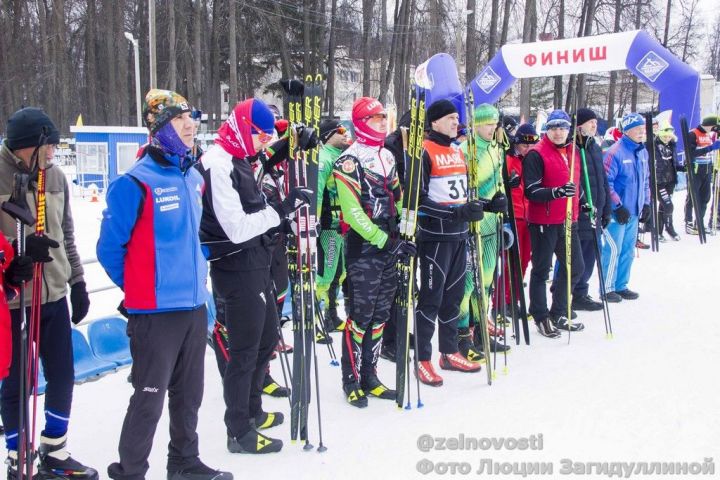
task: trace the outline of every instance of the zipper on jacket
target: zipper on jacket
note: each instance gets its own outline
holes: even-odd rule
[[[191,170],[189,169],[184,172],[181,171],[183,178],[183,183],[188,196],[188,200],[189,212],[194,233],[196,231],[196,235],[200,235],[196,227],[193,212],[193,208],[192,204],[193,198],[187,183],[188,179],[188,172]],[[197,307],[198,300],[197,298],[198,284],[197,273],[198,275],[197,264],[196,249],[193,243],[192,253],[194,274],[193,283],[194,283],[193,294],[193,308]]]

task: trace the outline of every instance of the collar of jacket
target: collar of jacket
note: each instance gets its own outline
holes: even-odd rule
[[[333,146],[329,144],[324,144],[322,148],[328,152],[328,153],[334,157],[337,157],[344,151],[341,149]]]
[[[157,164],[164,168],[175,167],[180,169],[184,174],[198,161],[193,155],[187,155],[186,157],[182,158],[176,155],[169,155],[161,149],[151,145],[147,147],[146,152]]]
[[[446,135],[439,132],[433,130],[429,130],[427,134],[427,139],[435,143],[446,147],[452,145],[453,139]]]
[[[37,180],[37,176],[33,174],[27,164],[21,158],[16,155],[9,149],[3,140],[0,150],[0,159],[6,163],[13,166],[19,170],[20,172],[25,173],[32,175],[33,182]],[[51,168],[55,165],[51,162],[48,162],[46,168],[47,169]]]
[[[621,140],[626,148],[636,153],[640,151],[645,147],[644,143],[638,143],[629,138],[626,134],[621,137]]]

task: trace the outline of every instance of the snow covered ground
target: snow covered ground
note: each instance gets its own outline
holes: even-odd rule
[[[419,462],[467,462],[472,470],[466,476],[475,476],[483,458],[499,462],[552,462],[554,473],[543,478],[561,478],[562,458],[578,462],[703,462],[704,457],[717,457],[720,440],[720,375],[720,333],[718,287],[720,237],[708,236],[708,245],[684,234],[681,242],[662,243],[660,253],[641,252],[634,265],[630,287],[640,293],[640,299],[610,306],[615,339],[606,340],[602,312],[579,313],[586,331],[556,341],[531,333],[531,346],[517,345],[507,357],[508,374],[499,369],[494,384],[488,387],[485,375],[438,371],[446,379],[443,388],[422,388],[423,409],[398,410],[393,402],[373,399],[365,410],[348,407],[341,392],[339,367],[330,366],[326,347],[318,346],[325,453],[309,452],[289,443],[289,427],[284,425],[265,432],[286,442],[282,453],[263,456],[234,455],[226,452],[221,383],[211,350],[206,351],[206,386],[199,426],[201,457],[209,465],[234,472],[236,478],[382,479],[432,477],[441,475],[418,473]],[[117,459],[117,442],[131,390],[125,370],[75,388],[69,450],[80,460],[97,468],[105,479],[106,466]],[[426,434],[436,437],[542,437],[542,449],[507,449],[420,451],[417,438]],[[76,197],[73,202],[77,242],[83,258],[93,258],[103,204]],[[167,416],[163,417],[157,431],[147,479],[165,479],[165,459],[168,440]],[[114,313],[121,294],[118,290],[93,294],[89,319]],[[86,266],[86,279],[90,289],[111,284],[98,264]],[[264,409],[290,413],[287,400],[264,397]],[[391,385],[394,381],[394,364],[381,359],[378,376]],[[317,446],[316,403],[311,404],[311,441]],[[677,225],[682,225],[680,214],[685,192],[679,192],[675,200]],[[271,367],[276,380],[282,377],[277,359]],[[339,355],[339,337],[335,333],[335,348]]]

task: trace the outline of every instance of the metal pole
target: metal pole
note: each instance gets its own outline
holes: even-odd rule
[[[138,127],[142,127],[141,110],[141,99],[140,76],[139,47],[139,40],[134,38],[133,43],[135,59],[135,79],[136,101],[136,107],[137,123]]]
[[[150,88],[157,88],[157,76],[156,53],[156,39],[155,10],[155,0],[149,0],[148,4],[149,14],[149,52],[150,74]]]

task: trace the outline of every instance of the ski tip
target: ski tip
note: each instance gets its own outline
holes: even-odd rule
[[[317,448],[317,452],[320,453],[322,453],[326,451],[327,451],[327,447],[323,445],[321,445]]]

